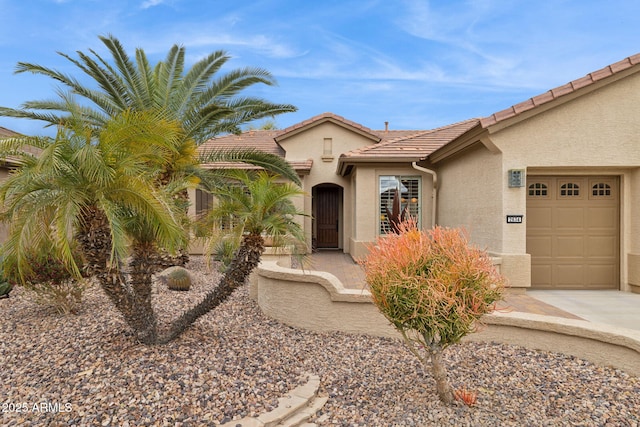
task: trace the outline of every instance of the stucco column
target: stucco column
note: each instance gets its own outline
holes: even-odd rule
[[[621,197],[623,209],[622,231],[623,241],[622,247],[623,257],[626,255],[626,259],[621,260],[627,263],[627,280],[625,281],[623,272],[622,277],[621,290],[640,293],[640,238],[637,237],[640,235],[640,197],[638,197],[638,191],[640,191],[640,170],[635,170],[624,176],[621,188]]]
[[[377,212],[378,194],[377,183],[374,169],[359,168],[357,172],[355,179],[356,190],[353,217],[353,232],[349,247],[352,257],[359,258],[365,256],[367,252],[366,247],[367,244],[374,241],[376,237],[376,232],[377,216],[371,212]]]

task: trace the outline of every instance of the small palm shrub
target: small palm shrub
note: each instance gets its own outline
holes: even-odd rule
[[[12,285],[8,280],[3,277],[0,277],[0,298],[8,298],[13,286]]]
[[[222,274],[227,270],[231,263],[234,257],[236,252],[240,245],[240,241],[232,236],[227,236],[226,238],[222,238],[215,244],[214,251],[214,259],[219,262],[219,270]]]
[[[497,272],[485,252],[470,246],[461,230],[438,227],[427,231],[417,229],[414,222],[408,221],[399,225],[399,234],[382,235],[371,248],[369,254],[363,263],[374,303],[382,313],[400,333],[412,353],[417,356],[426,370],[430,364],[436,383],[438,396],[443,403],[450,404],[454,401],[454,392],[448,381],[442,358],[442,351],[450,345],[457,343],[466,335],[476,330],[481,316],[492,311],[497,301],[501,299],[505,281]]]
[[[82,296],[89,283],[83,278],[75,277],[63,262],[54,256],[52,250],[44,249],[27,254],[29,269],[20,273],[16,269],[9,266],[5,270],[8,280],[13,283],[22,285],[30,294],[36,304],[53,307],[59,314],[77,314],[82,304]],[[76,264],[82,267],[82,262],[79,256],[76,256]]]

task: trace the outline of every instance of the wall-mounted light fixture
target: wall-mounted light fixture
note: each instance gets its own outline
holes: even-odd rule
[[[508,186],[511,188],[524,187],[524,181],[525,171],[521,169],[510,169],[508,172]]]

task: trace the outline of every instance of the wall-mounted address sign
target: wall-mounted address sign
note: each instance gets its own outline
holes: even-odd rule
[[[506,218],[506,222],[509,223],[515,224],[519,224],[523,222],[523,215],[507,215]]]

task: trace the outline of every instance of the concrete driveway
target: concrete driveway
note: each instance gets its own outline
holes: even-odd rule
[[[640,295],[626,292],[606,290],[527,290],[526,295],[534,298],[568,312],[588,321],[602,323],[631,329],[640,330]]]

